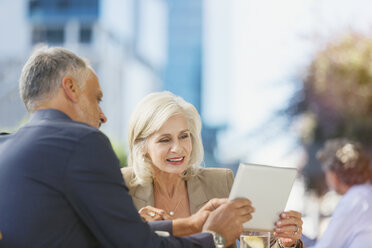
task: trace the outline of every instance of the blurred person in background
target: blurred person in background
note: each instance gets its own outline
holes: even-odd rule
[[[332,215],[330,222],[326,230],[314,247],[319,248],[327,248],[331,247],[344,248],[363,248],[372,247],[372,171],[369,157],[360,143],[342,138],[328,140],[322,149],[318,152],[317,156],[326,175],[326,182],[330,189],[334,190],[342,196]]]
[[[195,107],[180,97],[168,92],[156,92],[148,95],[138,104],[132,114],[129,125],[129,152],[128,167],[122,169],[123,176],[126,182],[135,205],[142,218],[148,221],[173,219],[179,217],[186,217],[195,213],[211,199],[217,197],[228,197],[233,183],[233,174],[231,170],[222,168],[203,168],[199,165],[203,162],[204,151],[201,138],[201,119]],[[302,231],[302,225],[301,214],[295,211],[289,211],[281,214],[276,224],[275,235],[270,245],[278,247],[303,247],[300,239]]]

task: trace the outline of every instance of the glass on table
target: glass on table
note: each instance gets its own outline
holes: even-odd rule
[[[244,231],[240,237],[240,248],[270,248],[270,232],[249,231]]]

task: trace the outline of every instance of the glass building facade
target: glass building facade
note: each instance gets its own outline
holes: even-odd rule
[[[99,4],[98,0],[30,0],[28,4],[28,15],[32,28],[32,44],[36,44],[41,42],[58,45],[63,44],[68,41],[68,34],[73,30],[76,34],[76,41],[85,44],[89,44],[92,40],[92,26],[97,21],[99,12]],[[73,19],[75,22],[75,26],[69,27],[68,23]]]

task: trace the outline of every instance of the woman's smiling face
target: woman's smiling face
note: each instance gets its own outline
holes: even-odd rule
[[[158,131],[149,136],[147,143],[147,151],[146,155],[151,162],[153,166],[164,172],[176,174],[179,174],[183,172],[188,168],[192,149],[192,143],[191,136],[187,120],[185,116],[181,114],[179,114],[169,118]]]

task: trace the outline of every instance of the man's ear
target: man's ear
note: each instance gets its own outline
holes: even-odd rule
[[[64,91],[66,98],[67,98],[73,102],[76,103],[78,100],[79,94],[78,94],[80,89],[76,82],[72,77],[68,76],[62,78],[62,87]]]

